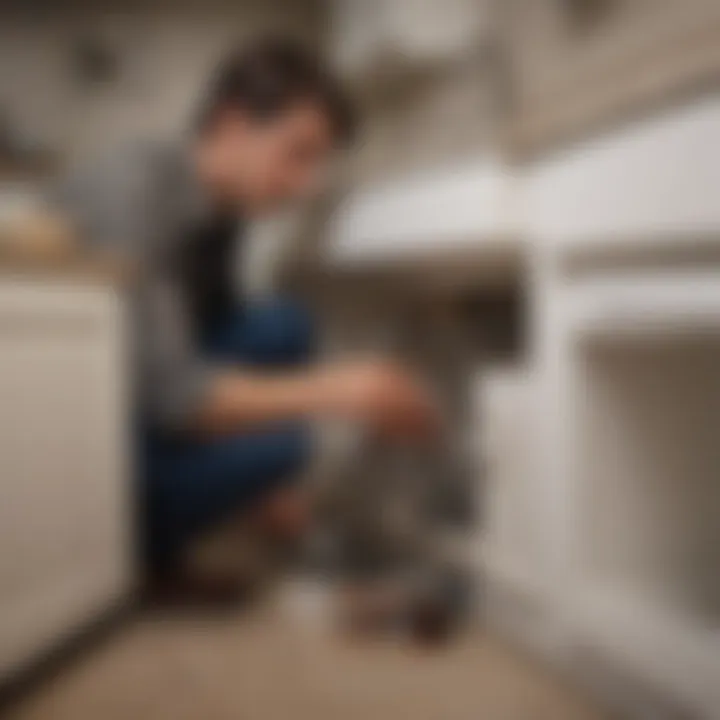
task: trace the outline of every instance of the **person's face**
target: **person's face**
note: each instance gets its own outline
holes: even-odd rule
[[[231,112],[217,124],[218,152],[231,193],[238,204],[251,213],[268,211],[290,201],[312,196],[319,188],[333,149],[332,129],[326,115],[320,107],[308,103],[298,105],[280,114],[275,119],[253,120]]]

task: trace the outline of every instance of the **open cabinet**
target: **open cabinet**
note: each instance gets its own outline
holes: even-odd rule
[[[570,425],[573,431],[570,502],[574,504],[574,596],[571,601],[579,646],[590,646],[637,679],[705,717],[717,717],[720,712],[720,376],[720,280],[711,273],[664,273],[646,276],[614,277],[583,282],[572,292],[570,318],[572,396]]]

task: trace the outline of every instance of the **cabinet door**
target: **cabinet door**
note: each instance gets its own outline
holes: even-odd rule
[[[122,315],[121,302],[110,288],[2,279],[0,283],[0,676],[8,673],[66,634],[76,629],[124,593],[130,579],[126,426]]]

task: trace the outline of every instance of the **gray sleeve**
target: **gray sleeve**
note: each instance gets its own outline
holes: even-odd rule
[[[150,273],[136,295],[136,354],[138,359],[139,375],[138,379],[140,395],[146,413],[156,424],[173,429],[183,429],[189,425],[209,391],[209,387],[217,371],[216,367],[199,356],[193,342],[188,313],[185,308],[184,298],[175,279],[171,276],[156,272]]]
[[[168,214],[162,195],[162,168],[153,163],[153,155],[125,152],[92,168],[74,173],[49,192],[48,199],[76,224],[79,234],[90,244],[100,246],[130,260],[138,269],[132,291],[136,395],[141,411],[155,424],[174,429],[182,429],[188,426],[207,392],[216,370],[199,355],[192,336],[190,318],[179,280],[169,263],[162,261],[168,249],[177,239],[166,237],[176,225]]]

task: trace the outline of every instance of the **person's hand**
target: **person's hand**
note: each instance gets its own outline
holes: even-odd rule
[[[372,430],[386,436],[407,439],[429,439],[439,431],[439,417],[437,405],[428,389],[397,364],[378,360],[341,364],[321,370],[319,374],[319,387],[323,397],[323,405],[333,414],[346,417],[364,424]]]

